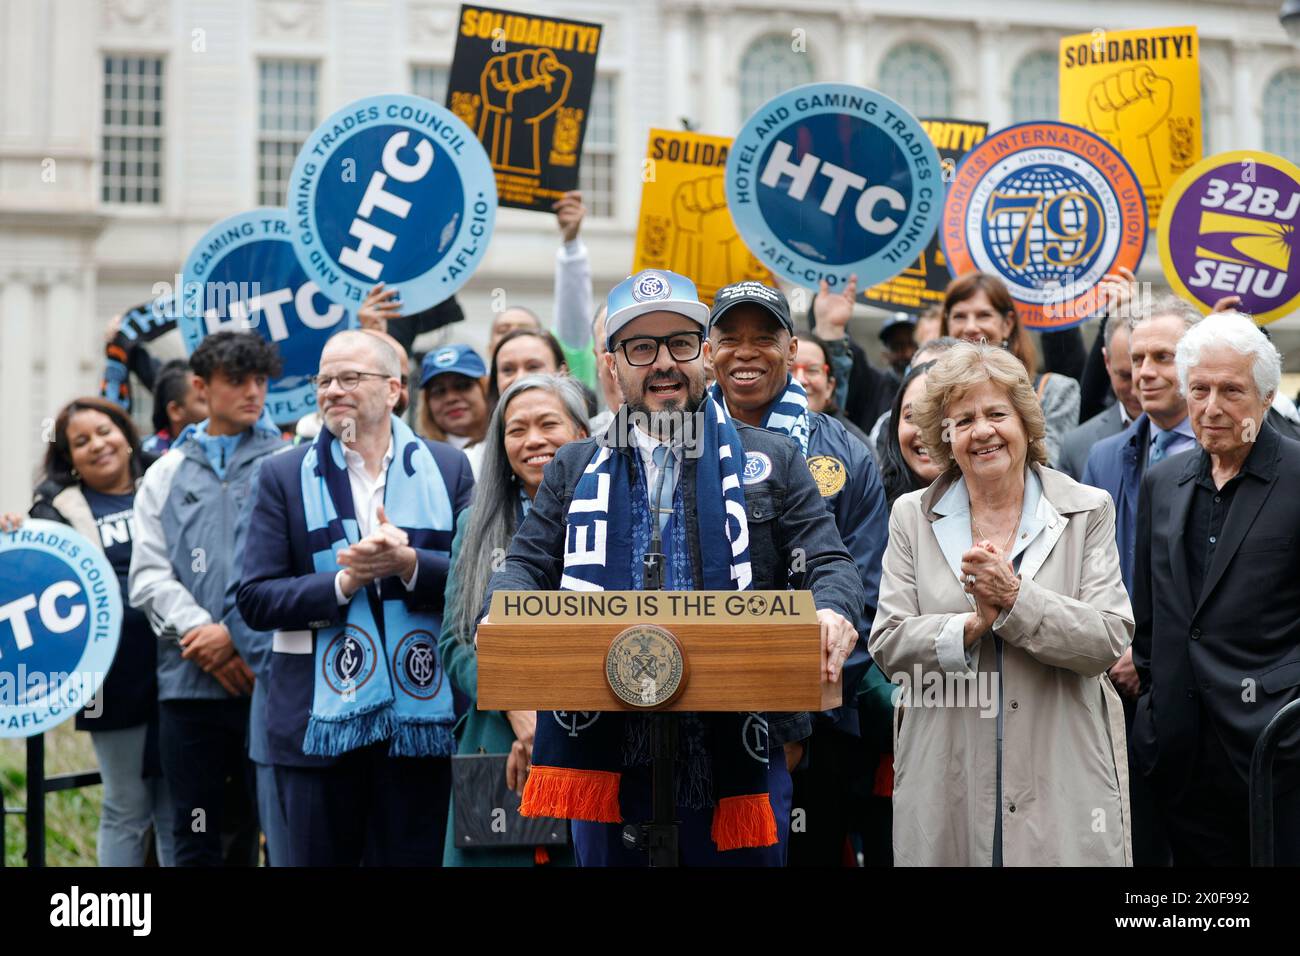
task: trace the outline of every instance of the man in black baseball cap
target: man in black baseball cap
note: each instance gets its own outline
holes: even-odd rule
[[[892,314],[880,328],[879,337],[884,346],[883,357],[900,381],[905,374],[918,345],[914,336],[918,318],[907,313],[900,312]]]
[[[711,360],[717,377],[711,394],[733,417],[751,425],[787,435],[798,443],[814,480],[862,579],[866,600],[855,625],[860,635],[869,633],[874,618],[883,553],[888,534],[888,505],[869,450],[834,418],[808,410],[806,392],[790,374],[798,349],[787,298],[778,290],[751,280],[722,288],[716,294],[708,325]],[[850,704],[820,716],[814,725],[809,763],[793,775],[797,807],[813,807],[821,825],[808,833],[791,835],[791,865],[837,865],[851,818],[851,767],[864,761],[856,708]],[[844,702],[852,702],[870,663],[864,642],[860,642],[844,665]],[[787,749],[787,762],[793,767],[802,756],[799,744]]]

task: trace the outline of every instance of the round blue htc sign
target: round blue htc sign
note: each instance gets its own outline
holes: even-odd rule
[[[216,223],[196,244],[183,266],[182,307],[177,321],[188,354],[208,335],[224,329],[254,329],[278,348],[283,364],[281,375],[269,384],[267,407],[276,424],[287,425],[316,410],[316,395],[308,379],[317,372],[323,344],[337,331],[355,326],[355,319],[343,306],[330,300],[304,272],[290,243],[290,223],[284,209],[266,207],[239,214]]]
[[[0,534],[0,737],[29,737],[51,729],[86,707],[100,687],[116,655],[122,620],[122,605],[118,579],[104,552],[67,526],[54,521],[25,520],[16,531]]]
[[[843,84],[823,83],[799,87],[775,97],[753,114],[737,137],[728,158],[726,180],[728,206],[739,233],[756,256],[775,273],[801,286],[816,287],[824,278],[832,288],[842,288],[854,274],[862,289],[901,273],[927,244],[939,226],[944,196],[937,150],[918,121],[894,101],[875,91]]]
[[[296,160],[289,182],[287,205],[293,227],[293,245],[305,273],[330,297],[354,309],[377,282],[396,289],[407,314],[429,308],[451,296],[467,281],[484,257],[493,226],[497,202],[495,179],[487,154],[471,130],[447,109],[423,98],[407,95],[381,95],[355,101],[326,119],[307,139]]]

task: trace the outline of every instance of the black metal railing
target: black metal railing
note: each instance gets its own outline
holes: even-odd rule
[[[1273,764],[1282,736],[1300,725],[1300,698],[1282,707],[1269,722],[1257,741],[1252,755],[1249,785],[1251,847],[1251,866],[1274,866],[1274,854]]]
[[[26,849],[24,856],[29,867],[43,867],[45,863],[45,795],[54,792],[102,784],[102,778],[99,770],[68,773],[46,777],[44,765],[45,749],[44,735],[36,735],[26,740],[26,784],[27,804],[25,808],[0,806],[0,867],[5,867],[5,854],[7,823],[9,816],[25,816]]]

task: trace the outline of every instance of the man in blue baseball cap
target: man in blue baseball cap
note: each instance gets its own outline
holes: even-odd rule
[[[467,454],[476,478],[482,455],[482,442],[490,418],[485,384],[486,366],[479,354],[468,345],[454,344],[435,348],[424,356],[419,384],[421,396],[417,419],[419,430],[424,436],[449,443]]]
[[[543,482],[503,564],[489,581],[484,613],[495,590],[638,590],[729,590],[805,588],[813,591],[827,663],[823,678],[834,682],[857,638],[854,625],[863,605],[862,583],[796,445],[785,437],[732,421],[705,389],[707,309],[689,278],[662,270],[644,270],[620,283],[608,296],[605,362],[619,383],[625,400],[605,434],[563,445],[546,468]],[[809,714],[682,714],[678,765],[685,769],[676,807],[681,862],[687,865],[783,865],[789,833],[791,783],[785,753],[810,732]],[[539,712],[521,814],[571,819],[579,865],[645,865],[644,824],[651,816],[651,778],[640,715],[607,712],[584,725]],[[646,553],[663,555],[647,572]],[[625,844],[624,820],[636,840]],[[791,570],[791,554],[805,556]]]
[[[868,449],[834,418],[808,409],[807,394],[790,373],[799,349],[786,297],[778,290],[753,280],[719,288],[710,316],[709,345],[716,378],[711,394],[737,420],[792,438],[798,444],[825,506],[856,564],[866,599],[853,618],[859,633],[868,633],[875,615],[883,553],[888,537],[888,512],[884,491]],[[795,802],[821,822],[791,839],[791,865],[839,865],[846,838],[856,818],[853,767],[867,765],[855,702],[858,686],[871,663],[864,641],[857,645],[845,664],[844,701],[847,705],[817,717],[807,759],[794,775]]]

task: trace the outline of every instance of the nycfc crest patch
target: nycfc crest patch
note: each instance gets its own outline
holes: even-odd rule
[[[429,631],[415,630],[404,636],[398,644],[393,656],[392,671],[401,690],[411,697],[422,700],[434,699],[441,688],[443,673],[439,665],[435,638]]]
[[[768,478],[772,472],[772,464],[770,459],[765,453],[757,452],[746,452],[745,463],[742,475],[743,484],[756,484]]]
[[[671,287],[666,276],[658,272],[646,271],[632,287],[632,297],[638,302],[665,299],[671,295]]]
[[[331,643],[322,659],[323,674],[327,685],[331,690],[341,695],[353,694],[373,676],[376,668],[377,652],[374,640],[362,629],[352,624],[347,624]]]
[[[822,497],[830,497],[838,493],[845,485],[847,475],[845,465],[839,460],[831,456],[821,455],[806,459],[809,469]]]

